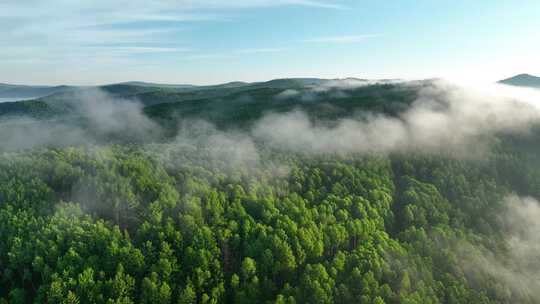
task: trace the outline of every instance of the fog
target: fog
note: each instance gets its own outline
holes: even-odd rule
[[[23,98],[18,98],[14,97],[10,98],[4,97],[0,97],[0,103],[7,102],[19,101],[25,99]]]
[[[258,122],[253,130],[252,135],[274,145],[297,151],[316,153],[372,153],[417,152],[443,153],[461,156],[475,156],[486,152],[494,135],[505,133],[526,133],[530,127],[540,121],[540,113],[537,101],[540,101],[540,91],[510,88],[500,85],[478,88],[470,88],[459,86],[438,80],[434,85],[420,90],[419,97],[409,109],[395,117],[371,113],[364,113],[354,118],[339,120],[333,127],[314,123],[304,112],[294,112],[283,114],[269,114]],[[295,92],[287,90],[280,94],[280,98],[295,96]]]
[[[461,246],[462,254],[466,273],[474,280],[485,281],[484,276],[490,276],[510,287],[512,292],[540,301],[540,204],[536,199],[529,197],[520,197],[516,195],[510,195],[505,200],[504,208],[498,215],[503,228],[505,242],[507,246],[505,255],[496,255],[482,248],[466,244]]]
[[[279,100],[289,100],[312,101],[321,101],[321,94],[328,93],[328,96],[335,98],[345,98],[349,97],[349,93],[353,90],[372,85],[391,84],[405,84],[405,82],[400,80],[370,80],[351,78],[347,78],[343,79],[336,79],[326,80],[317,85],[310,85],[300,89],[286,89],[274,96],[274,99]]]
[[[418,86],[418,97],[409,108],[395,116],[364,112],[351,117],[338,119],[329,124],[315,121],[299,110],[286,113],[268,113],[258,120],[251,129],[239,131],[218,130],[207,122],[180,121],[178,136],[170,141],[173,146],[184,143],[203,142],[218,154],[234,154],[237,159],[256,159],[257,142],[268,146],[297,152],[314,154],[329,153],[335,154],[366,153],[386,154],[400,152],[416,152],[442,154],[459,157],[476,157],[488,152],[497,134],[525,134],[540,121],[540,91],[496,85],[468,87],[443,81],[435,81],[427,86]],[[40,146],[60,146],[109,142],[154,142],[163,135],[163,128],[142,113],[143,106],[136,100],[115,98],[97,89],[79,91],[70,104],[72,111],[70,119],[57,119],[45,121],[22,117],[10,118],[0,123],[0,139],[4,152]],[[315,102],[325,101],[317,93],[331,89],[338,93],[344,94],[371,82],[350,79],[326,83],[308,88],[309,98]],[[304,92],[288,89],[275,97],[295,100],[307,98]],[[415,86],[415,83],[401,82],[402,86]]]
[[[50,147],[58,147],[78,145],[88,145],[100,143],[110,140],[131,141],[141,141],[148,140],[154,137],[160,137],[161,128],[142,113],[142,105],[135,100],[131,100],[115,98],[98,89],[87,89],[76,93],[67,105],[71,110],[70,114],[65,117],[45,120],[34,119],[29,117],[10,117],[0,121],[0,139],[2,151],[13,151],[45,146]]]

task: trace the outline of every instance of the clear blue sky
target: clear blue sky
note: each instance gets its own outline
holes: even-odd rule
[[[82,0],[0,0],[0,82],[35,84],[97,84],[136,80],[169,83],[217,83],[237,80],[255,81],[286,77],[321,77],[402,78],[411,79],[439,77],[492,81],[519,73],[540,74],[540,1],[434,0],[354,1],[338,0]]]

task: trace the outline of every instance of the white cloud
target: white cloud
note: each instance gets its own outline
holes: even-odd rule
[[[208,53],[206,54],[196,54],[183,57],[184,59],[193,60],[199,60],[210,59],[223,58],[228,56],[230,54],[224,53]]]
[[[223,0],[182,0],[184,1],[177,1],[183,4],[183,5],[192,9],[212,9],[235,8],[248,8],[259,7],[282,6],[291,6],[291,5],[323,8],[336,9],[342,9],[346,8],[344,5],[340,4],[336,1],[326,1],[304,0],[229,0],[231,1]]]
[[[241,49],[236,51],[223,52],[217,53],[205,53],[195,54],[184,57],[184,59],[192,60],[195,59],[208,59],[225,58],[233,56],[244,55],[267,54],[276,53],[281,52],[286,50],[286,48],[249,48],[245,49]]]
[[[2,69],[15,68],[5,58],[16,56],[18,60],[46,61],[51,57],[67,57],[77,53],[89,53],[82,48],[87,44],[114,45],[129,45],[131,49],[111,49],[115,56],[129,56],[142,53],[176,52],[172,49],[184,49],[189,42],[179,39],[179,32],[185,30],[184,22],[219,22],[230,21],[231,10],[267,7],[288,6],[299,6],[323,9],[336,9],[344,8],[335,1],[297,0],[160,0],[153,1],[133,0],[98,0],[86,1],[52,0],[48,1],[34,0],[0,0],[0,45],[9,47],[0,49],[0,54],[3,58]],[[245,54],[277,51],[277,49],[250,49],[239,52]]]
[[[339,4],[326,2],[316,1],[298,0],[300,1],[282,1],[285,2],[290,2],[291,4],[295,4],[300,5],[318,7],[323,8],[340,9],[344,9],[347,7],[346,6]]]
[[[243,49],[238,51],[239,54],[251,54],[268,53],[272,53],[281,52],[285,50],[284,48],[251,48],[247,49]]]
[[[120,13],[117,17],[122,18],[125,20],[138,21],[170,21],[174,22],[195,21],[204,21],[227,20],[226,16],[218,14],[211,14],[201,13],[193,14],[195,13],[187,14],[189,13],[175,14],[169,14],[165,13],[159,14],[160,13],[152,14],[136,14],[128,16],[124,16]]]
[[[491,146],[494,135],[502,133],[522,134],[528,132],[530,127],[540,122],[540,91],[494,85],[487,87],[464,87],[442,81],[438,81],[419,89],[417,98],[410,108],[402,112],[396,117],[377,114],[370,115],[363,113],[351,118],[342,119],[330,125],[315,122],[303,112],[292,112],[284,114],[269,114],[259,121],[253,131],[253,136],[266,142],[274,147],[278,146],[300,152],[321,153],[382,153],[409,152],[425,152],[471,158],[484,156]],[[277,95],[276,99],[300,98],[309,101],[316,101],[319,97],[312,89],[306,97],[303,92],[293,91],[285,91]],[[341,84],[342,91],[354,85],[363,85],[361,81],[349,83],[346,81]],[[416,83],[404,83],[405,87]],[[322,90],[326,90],[328,86],[322,86]],[[334,85],[340,84],[337,80]]]
[[[331,36],[312,38],[304,40],[304,42],[313,43],[353,43],[362,42],[368,39],[377,37],[380,35],[374,34],[362,34],[358,35],[351,35],[335,36]]]
[[[298,90],[291,89],[287,89],[278,94],[274,97],[277,100],[282,100],[291,99],[297,97],[301,94]]]
[[[156,47],[132,46],[100,46],[96,47],[92,46],[87,48],[92,50],[110,52],[120,54],[134,54],[157,53],[171,53],[186,52],[190,49],[182,48],[178,48]]]

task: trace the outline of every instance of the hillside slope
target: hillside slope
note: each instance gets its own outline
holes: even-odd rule
[[[74,89],[74,87],[66,86],[34,86],[18,85],[4,84],[0,84],[0,98],[13,98],[30,99],[37,98],[53,94],[62,92],[66,92]]]
[[[500,81],[498,82],[500,83],[509,85],[525,87],[540,88],[540,77],[538,77],[528,74],[520,74]]]

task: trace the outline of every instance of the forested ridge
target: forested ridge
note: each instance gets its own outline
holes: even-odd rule
[[[449,138],[425,133],[418,137],[412,131],[425,132],[424,126],[416,127],[418,112],[424,114],[427,108],[421,106],[400,115],[419,95],[409,87],[378,85],[347,91],[347,97],[325,90],[322,104],[312,100],[263,102],[264,96],[251,95],[249,100],[232,94],[231,103],[212,101],[167,103],[142,109],[120,106],[121,113],[133,111],[132,116],[118,116],[118,110],[103,112],[108,119],[137,121],[105,128],[106,122],[88,114],[85,127],[106,138],[98,142],[41,142],[12,149],[0,153],[0,303],[432,303],[540,303],[538,277],[539,261],[536,217],[540,195],[540,133],[536,124],[518,132],[505,120],[497,120],[499,112],[488,113],[462,130],[455,126]],[[194,116],[233,131],[218,131],[204,124],[178,131],[178,121]],[[285,122],[293,126],[285,130],[306,130],[305,138],[268,135]],[[369,111],[385,117],[368,120],[337,120],[353,116],[354,111]],[[352,134],[364,134],[360,138],[378,148],[371,150],[349,143]],[[163,126],[167,139],[147,140],[150,133],[141,126],[152,129]],[[269,117],[277,122],[257,123],[269,109],[286,115]],[[450,103],[434,107],[453,120]],[[281,94],[279,90],[257,88],[249,94]],[[393,131],[401,132],[408,142],[390,138]],[[395,126],[387,132],[371,133],[375,127]],[[254,125],[254,131],[248,135],[238,131]],[[305,119],[289,112],[307,112]],[[437,127],[436,121],[426,126],[429,131]],[[436,142],[437,150],[428,144]]]

